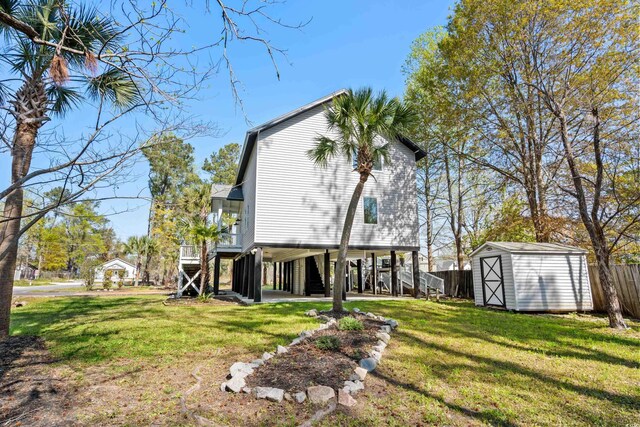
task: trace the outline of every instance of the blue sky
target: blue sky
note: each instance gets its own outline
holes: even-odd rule
[[[385,89],[392,95],[402,96],[404,89],[404,78],[401,69],[414,39],[431,27],[444,24],[454,2],[409,0],[397,1],[316,1],[291,1],[273,8],[271,13],[292,24],[311,18],[311,22],[300,31],[270,27],[268,36],[275,45],[287,49],[287,58],[278,58],[281,77],[278,81],[269,59],[261,48],[255,44],[233,45],[231,53],[234,68],[244,87],[241,94],[248,119],[255,125],[268,120],[341,88],[371,86],[376,90]],[[197,162],[199,166],[209,154],[229,142],[242,142],[248,126],[242,113],[235,105],[230,91],[226,70],[222,69],[199,94],[199,100],[186,104],[192,113],[217,124],[225,134],[217,138],[197,138],[189,141],[195,148]],[[109,217],[118,236],[122,238],[146,232],[147,202],[130,200],[104,202],[102,206],[103,213],[127,210]],[[180,12],[190,24],[185,37],[195,45],[201,45],[216,37],[219,20],[217,13],[207,14],[194,3],[189,6],[179,0]],[[136,177],[118,190],[121,195],[149,194],[145,187],[148,168],[143,160],[136,165]],[[5,186],[9,178],[8,155],[2,154],[0,160],[0,186]],[[77,112],[66,119],[81,121],[83,112]],[[127,133],[126,126],[119,131]]]

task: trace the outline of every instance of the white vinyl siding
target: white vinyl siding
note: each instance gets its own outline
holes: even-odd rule
[[[317,245],[338,245],[348,204],[359,177],[352,169],[351,164],[342,156],[333,159],[326,168],[317,167],[308,157],[307,152],[316,145],[316,136],[327,133],[323,106],[319,106],[260,133],[256,144],[258,155],[258,179],[256,199],[257,217],[255,227],[255,242],[268,244]],[[358,205],[350,242],[354,246],[381,247],[419,247],[416,185],[415,154],[403,144],[395,143],[390,145],[390,164],[385,164],[382,171],[376,171],[366,184],[363,193],[363,197],[376,197],[378,202],[378,224],[365,224],[362,197]],[[245,191],[245,203],[249,203],[249,195]],[[245,182],[250,180],[248,167]]]
[[[242,250],[246,251],[253,245],[255,233],[256,203],[255,205],[257,170],[256,153],[255,148],[250,155],[247,165],[242,186],[244,200],[242,212],[243,217],[241,230],[242,240]]]
[[[514,283],[518,297],[516,310],[529,311],[557,310],[562,311],[592,310],[592,299],[585,256],[577,254],[513,254],[512,259],[515,275]]]
[[[506,308],[515,309],[516,305],[516,297],[514,289],[512,285],[513,281],[513,273],[510,253],[505,251],[494,249],[485,248],[474,256],[472,260],[472,269],[474,288],[474,296],[475,304],[480,306],[484,305],[483,296],[482,281],[480,263],[480,259],[486,257],[501,256],[503,280],[505,296]]]

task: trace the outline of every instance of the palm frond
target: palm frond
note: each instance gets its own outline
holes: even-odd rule
[[[88,79],[88,83],[87,92],[92,99],[96,100],[107,99],[116,107],[123,109],[133,106],[141,100],[137,85],[128,75],[114,68],[111,68],[102,74]]]
[[[95,8],[82,3],[81,5],[69,11],[69,35],[65,41],[65,45],[70,48],[83,51],[97,51],[104,47],[107,49],[115,49],[122,39],[119,35],[119,29],[114,20],[110,17],[104,16]],[[85,55],[70,54],[66,54],[68,60],[75,65],[79,66],[84,64],[85,59]]]
[[[47,95],[51,103],[51,111],[58,116],[63,116],[72,109],[80,105],[83,99],[82,95],[78,91],[73,88],[55,85],[50,85],[47,89]]]
[[[308,157],[316,164],[322,167],[327,167],[329,160],[336,156],[339,151],[339,146],[338,142],[328,137],[324,136],[320,136],[316,138],[317,144],[314,148],[307,151]]]

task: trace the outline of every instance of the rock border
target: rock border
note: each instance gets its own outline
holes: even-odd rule
[[[311,386],[305,391],[298,392],[292,395],[282,389],[270,387],[247,387],[245,379],[268,360],[279,354],[287,353],[290,348],[311,337],[317,332],[328,329],[329,327],[338,323],[336,319],[322,314],[317,309],[312,309],[305,312],[306,316],[318,318],[326,323],[319,324],[317,329],[303,331],[287,346],[278,345],[274,352],[264,352],[261,358],[248,363],[238,361],[231,365],[229,374],[226,381],[221,384],[221,391],[251,394],[257,398],[279,403],[285,400],[303,403],[307,400],[313,404],[325,404],[336,399],[339,405],[351,407],[358,403],[352,396],[364,389],[364,381],[368,373],[374,371],[382,359],[383,354],[391,339],[391,332],[398,327],[398,322],[393,319],[376,315],[370,312],[363,313],[359,308],[353,308],[351,312],[384,323],[376,334],[378,341],[368,353],[368,357],[361,359],[350,378],[344,382],[344,386],[336,392],[333,388],[321,385]]]

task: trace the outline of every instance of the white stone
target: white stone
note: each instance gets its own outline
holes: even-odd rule
[[[295,393],[294,396],[293,396],[297,403],[303,403],[306,399],[307,397],[305,392],[297,392],[299,393]]]
[[[389,334],[391,332],[392,328],[388,325],[384,325],[380,327],[380,330],[385,333]]]
[[[367,312],[365,315],[370,318],[376,319],[374,318],[378,317],[374,314],[370,312]]]
[[[276,350],[277,354],[281,354],[289,352],[288,351],[288,349],[286,347],[279,345],[278,345]]]
[[[355,313],[359,313],[362,311],[358,308],[353,308],[352,312],[353,311]]]
[[[313,331],[302,331],[299,335],[299,337],[303,338],[312,336],[313,335]]]
[[[260,359],[257,359],[250,362],[250,366],[255,369],[256,368],[265,364],[264,360]]]
[[[307,395],[311,403],[316,404],[322,404],[326,403],[335,397],[335,391],[331,387],[319,385],[320,386],[312,386],[307,388]]]
[[[376,334],[376,338],[377,338],[385,343],[388,343],[391,338],[389,334],[385,332],[379,332]]]
[[[253,368],[250,364],[242,362],[237,362],[230,366],[230,373],[232,377],[235,377],[238,373],[242,372],[246,374],[245,376],[250,374],[253,373]]]
[[[398,322],[396,320],[392,319],[387,319],[384,323],[388,325],[393,329],[397,328],[398,324]]]
[[[322,324],[316,329],[320,331],[322,330],[325,330],[329,328],[329,325],[327,324]]]
[[[300,338],[296,338],[291,342],[290,346],[291,344],[291,346],[296,345],[302,341],[304,339]]]
[[[244,377],[240,376],[235,376],[230,379],[230,380],[226,382],[226,388],[231,391],[235,393],[239,393],[245,387],[246,383]]]
[[[305,315],[311,317],[317,317],[318,315],[318,311],[315,309],[311,309],[306,312]]]
[[[386,347],[386,344],[382,343],[381,345],[380,343],[373,347],[373,350],[379,352],[379,353],[383,353]]]
[[[344,389],[350,393],[355,393],[359,391],[364,390],[364,385],[362,381],[356,380],[354,381],[345,381],[344,385]]]
[[[370,358],[366,358],[359,361],[359,363],[360,367],[361,367],[369,372],[371,372],[376,369],[378,361],[371,357]]]
[[[281,402],[284,397],[284,390],[276,388],[268,387],[255,387],[254,392],[257,398],[262,399],[266,399],[270,401],[277,402]]]
[[[377,362],[381,362],[380,361],[382,357],[382,356],[381,352],[375,350],[371,350],[373,351],[370,351],[370,356],[376,360]]]
[[[357,402],[349,393],[342,389],[341,388],[338,392],[338,402],[339,404],[344,406],[351,407],[356,406]]]
[[[225,392],[226,390],[226,382],[223,382],[220,387],[221,391]]]
[[[242,390],[243,392],[247,394],[251,394],[252,390],[252,388],[250,387],[244,387]]]
[[[366,376],[368,371],[365,369],[359,366],[355,368],[355,375],[357,376],[359,380],[363,381],[364,380]]]
[[[284,394],[284,400],[289,401],[293,400],[292,399],[292,397],[290,393],[286,392]]]
[[[262,359],[265,361],[270,359],[273,358],[274,355],[271,353],[265,352],[264,354],[263,352]]]

